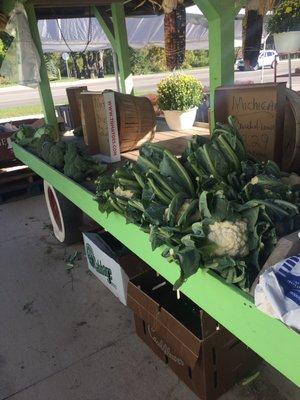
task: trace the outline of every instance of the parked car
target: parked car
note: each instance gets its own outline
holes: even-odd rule
[[[260,51],[258,59],[257,65],[253,67],[253,70],[257,70],[262,68],[263,66],[265,67],[269,67],[274,68],[276,62],[277,62],[276,58],[279,54],[274,50],[266,50],[264,51]],[[243,59],[241,58],[240,58],[236,60],[235,65],[235,70],[244,71],[245,69],[245,64]]]

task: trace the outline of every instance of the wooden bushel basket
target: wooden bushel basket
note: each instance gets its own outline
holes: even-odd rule
[[[281,166],[284,171],[300,173],[300,94],[294,91],[287,89],[286,92],[287,97],[285,111],[284,129],[283,148],[283,156]]]
[[[114,91],[115,96],[119,135],[120,149],[121,152],[129,151],[140,147],[143,143],[152,139],[154,135],[156,127],[156,119],[154,110],[150,100],[145,97],[137,97],[132,95],[122,94]]]

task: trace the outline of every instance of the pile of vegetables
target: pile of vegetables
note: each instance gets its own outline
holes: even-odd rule
[[[257,275],[258,271],[272,251],[279,237],[297,229],[299,222],[300,184],[291,185],[289,176],[281,171],[272,160],[265,163],[256,161],[246,153],[244,144],[235,126],[233,118],[229,116],[228,125],[217,124],[211,139],[195,135],[179,160],[170,151],[150,142],[145,143],[140,149],[137,162],[128,162],[111,176],[100,177],[97,181],[97,196],[100,211],[109,213],[115,211],[125,216],[128,222],[137,224],[142,230],[148,232],[153,250],[164,244],[163,256],[179,264],[181,269],[181,276],[174,286],[177,290],[185,280],[200,268],[215,271],[229,283],[237,284],[242,290],[248,290]],[[299,182],[298,175],[291,180]]]
[[[59,140],[58,141],[54,139],[54,133],[52,127],[47,125],[36,129],[36,130],[29,126],[24,126],[14,134],[13,139],[17,144],[27,148],[50,165],[62,172],[67,176],[78,182],[82,181],[89,177],[95,177],[104,172],[106,168],[106,165],[99,163],[86,154],[86,149],[76,143]]]

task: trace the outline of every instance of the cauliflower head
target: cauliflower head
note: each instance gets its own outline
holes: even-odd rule
[[[208,239],[216,244],[217,248],[215,249],[214,254],[218,256],[244,257],[249,254],[249,248],[247,242],[247,222],[240,220],[233,222],[229,221],[217,222],[209,226],[209,230]]]

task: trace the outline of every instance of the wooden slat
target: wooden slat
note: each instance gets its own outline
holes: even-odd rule
[[[166,131],[156,132],[152,141],[153,143],[158,143],[162,146],[168,149],[174,154],[178,156],[183,152],[187,145],[187,141],[191,139],[193,135],[200,135],[209,136],[209,130],[204,128],[194,127],[192,129],[184,131]],[[136,160],[138,156],[139,152],[138,150],[133,150],[128,152],[122,153],[122,158],[130,160]]]
[[[46,0],[29,0],[28,2],[32,4],[37,7],[42,8],[62,7],[66,8],[67,7],[75,7],[82,6],[86,7],[93,6],[100,6],[107,5],[118,2],[118,0],[86,0],[88,1],[80,0],[50,0],[52,1]]]

